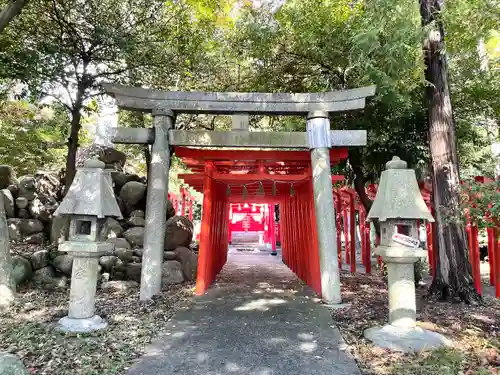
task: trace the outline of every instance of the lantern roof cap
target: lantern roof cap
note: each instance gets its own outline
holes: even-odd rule
[[[102,161],[96,160],[87,160],[83,168],[79,168],[69,189],[63,200],[54,214],[55,216],[68,215],[78,215],[95,216],[98,218],[102,218],[110,216],[121,219],[122,215],[113,191],[112,185],[111,172],[104,169],[105,165]]]
[[[385,221],[389,219],[423,219],[433,223],[435,221],[425,203],[420,192],[414,170],[407,168],[407,163],[395,155],[392,160],[386,163],[386,170],[382,172],[376,197],[368,214],[367,219],[377,219],[380,221]]]

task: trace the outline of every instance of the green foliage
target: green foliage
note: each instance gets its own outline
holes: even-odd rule
[[[65,114],[60,108],[47,106],[38,107],[24,100],[17,101],[6,101],[0,102],[0,164],[7,164],[12,166],[18,175],[31,174],[38,169],[59,169],[64,160],[65,148],[64,141],[68,120]]]
[[[500,180],[482,183],[473,180],[469,180],[462,185],[461,203],[465,213],[464,219],[470,218],[471,221],[476,223],[480,228],[489,227],[497,227],[500,223]]]

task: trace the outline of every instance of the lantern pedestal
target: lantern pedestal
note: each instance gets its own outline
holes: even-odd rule
[[[443,336],[435,332],[429,331],[416,326],[416,300],[414,278],[414,263],[426,255],[426,251],[420,249],[410,248],[403,246],[380,246],[374,254],[381,256],[387,265],[389,302],[389,324],[382,327],[374,327],[364,331],[364,336],[378,346],[389,350],[407,352],[436,349],[443,346],[451,346],[451,342]]]
[[[74,256],[71,283],[69,312],[67,316],[59,320],[58,325],[58,329],[68,332],[89,332],[101,329],[106,328],[107,324],[102,318],[95,314],[95,301],[98,273],[98,259],[108,251],[113,251],[114,244],[99,242],[86,242],[68,241],[63,243],[59,246],[59,250],[67,252]]]

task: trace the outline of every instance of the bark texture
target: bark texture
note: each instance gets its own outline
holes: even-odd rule
[[[20,14],[23,8],[28,2],[27,0],[12,0],[0,13],[0,34],[14,18]]]
[[[423,48],[426,70],[426,78],[429,83],[426,89],[426,96],[428,108],[429,130],[429,138],[432,166],[433,203],[435,211],[436,227],[434,242],[437,253],[437,274],[430,291],[439,293],[443,299],[457,297],[464,301],[469,302],[480,299],[473,285],[472,272],[468,257],[467,244],[464,225],[459,219],[460,215],[460,188],[459,167],[456,143],[456,131],[452,111],[452,107],[447,77],[447,67],[446,56],[444,52],[444,31],[440,16],[443,0],[420,0],[420,9],[423,26],[427,28],[427,35]]]

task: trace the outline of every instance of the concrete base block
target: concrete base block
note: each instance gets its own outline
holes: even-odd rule
[[[394,351],[409,353],[437,349],[441,347],[450,347],[454,344],[450,340],[438,333],[420,328],[421,327],[407,328],[403,328],[386,325],[382,327],[374,327],[364,331],[364,336],[375,344],[376,346]]]
[[[67,332],[91,332],[102,329],[106,328],[108,326],[107,322],[97,315],[92,316],[94,317],[83,319],[77,319],[71,318],[67,316],[60,319],[57,326],[58,329]]]

